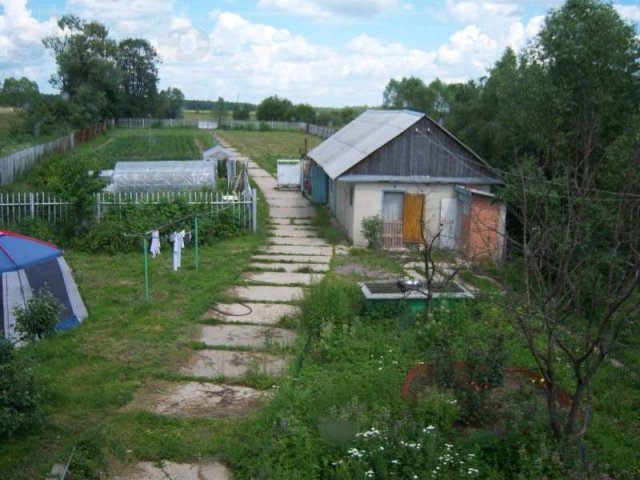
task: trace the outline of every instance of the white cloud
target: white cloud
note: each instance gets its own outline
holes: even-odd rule
[[[622,17],[626,20],[633,23],[640,23],[640,6],[636,5],[629,5],[615,4],[614,7],[620,15]]]
[[[148,35],[156,35],[170,24],[172,19],[173,0],[67,0],[67,9],[85,20],[96,20],[104,24],[114,36],[119,38],[134,37],[148,37]]]
[[[53,61],[42,44],[42,39],[56,34],[58,30],[55,18],[51,18],[45,21],[36,20],[28,8],[26,0],[0,0],[0,5],[4,10],[4,14],[0,16],[0,72],[3,77],[18,77],[25,76],[37,81],[41,88],[46,87],[48,80],[54,69]]]
[[[324,20],[335,17],[369,17],[374,16],[388,10],[394,9],[399,6],[398,0],[259,0],[258,7],[267,10],[273,10],[285,13],[309,17],[319,20]]]

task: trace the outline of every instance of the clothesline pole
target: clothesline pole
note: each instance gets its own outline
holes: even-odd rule
[[[148,245],[147,238],[145,235],[143,238],[143,247],[144,269],[144,295],[145,301],[149,301],[149,284],[148,261]]]
[[[195,248],[195,270],[198,271],[199,269],[199,247],[198,226],[198,216],[194,217]]]

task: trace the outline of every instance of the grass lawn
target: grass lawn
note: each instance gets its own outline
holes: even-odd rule
[[[171,270],[171,252],[165,252],[158,258],[150,260],[150,279],[151,301],[146,304],[143,299],[142,254],[94,255],[71,251],[66,254],[90,314],[79,328],[21,349],[17,355],[31,365],[40,382],[47,387],[44,405],[46,416],[43,426],[11,440],[0,442],[0,479],[43,479],[54,463],[64,463],[75,445],[83,446],[79,454],[91,457],[100,468],[141,460],[150,461],[165,459],[192,461],[218,453],[232,425],[227,421],[168,418],[139,411],[126,413],[121,410],[132,398],[138,388],[154,380],[176,381],[182,378],[179,370],[194,352],[198,320],[210,304],[223,298],[223,291],[238,280],[251,255],[264,240],[264,221],[267,204],[262,200],[260,232],[218,242],[200,248],[200,270],[196,272],[193,266],[193,248],[183,253],[183,268],[176,273]]]
[[[277,170],[277,160],[283,158],[299,158],[304,150],[306,141],[306,149],[310,150],[322,142],[321,138],[306,134],[302,132],[280,131],[251,131],[221,130],[217,132],[220,137],[230,143],[240,151],[254,160],[263,168],[274,175]]]

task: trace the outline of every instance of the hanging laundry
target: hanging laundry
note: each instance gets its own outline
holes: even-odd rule
[[[151,234],[151,239],[150,252],[153,258],[161,253],[160,238],[159,232],[158,230],[154,230]]]
[[[180,268],[181,264],[181,252],[184,247],[184,242],[185,230],[178,232],[174,232],[171,236],[171,240],[173,243],[173,270],[176,271]]]

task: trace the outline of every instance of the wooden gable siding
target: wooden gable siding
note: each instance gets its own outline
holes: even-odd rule
[[[428,118],[423,118],[417,123],[363,160],[344,174],[353,175],[423,176],[442,177],[468,177],[493,176],[487,168],[483,166],[479,160],[458,142]]]

